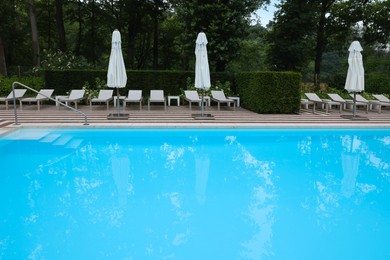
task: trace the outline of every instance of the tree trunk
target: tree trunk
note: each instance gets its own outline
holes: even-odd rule
[[[56,20],[58,35],[59,39],[58,48],[63,52],[65,52],[67,49],[66,39],[65,34],[65,30],[63,16],[63,0],[55,0],[56,10],[55,16]]]
[[[135,49],[135,43],[136,29],[134,28],[135,26],[130,23],[129,22],[128,29],[128,36],[127,55],[127,62],[130,68],[130,69],[134,69],[134,65]]]
[[[153,19],[154,24],[153,41],[153,68],[154,70],[158,70],[158,21],[157,14]]]
[[[92,43],[91,58],[92,62],[95,64],[98,58],[97,50],[96,37],[96,31],[97,33],[96,26],[96,15],[97,17],[96,11],[97,7],[96,6],[96,0],[92,0],[91,15],[91,21],[90,19],[91,27],[91,38],[90,42]]]
[[[7,70],[5,56],[4,47],[2,42],[2,38],[0,35],[0,75],[7,76]]]
[[[29,9],[29,13],[31,29],[32,36],[33,56],[33,66],[39,66],[40,64],[40,50],[38,36],[38,31],[36,18],[35,9],[34,0],[30,0],[28,1]]]
[[[314,78],[314,82],[315,90],[319,90],[320,88],[320,77],[322,58],[323,53],[327,44],[327,40],[325,36],[326,15],[331,7],[335,2],[335,0],[325,0],[321,1],[321,11],[319,19],[320,19],[319,22],[317,30],[317,39],[315,53]]]
[[[320,19],[317,31],[317,39],[315,52],[315,62],[314,81],[315,89],[319,91],[321,66],[322,60],[322,56],[326,45],[325,41],[327,40],[324,37],[324,26],[326,17],[321,15],[322,16]]]
[[[82,34],[83,23],[82,18],[81,10],[82,4],[81,0],[78,0],[78,11],[77,9],[78,15],[78,37],[76,45],[75,50],[76,55],[80,55],[81,50]]]
[[[52,25],[51,2],[48,0],[46,3],[46,9],[48,13],[47,26],[48,30],[47,31],[47,43],[48,49],[51,49],[52,47],[52,42],[51,25]]]

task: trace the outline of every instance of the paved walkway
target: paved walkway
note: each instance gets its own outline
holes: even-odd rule
[[[151,106],[151,111],[148,111],[146,105],[140,112],[135,104],[129,108],[128,106],[124,112],[121,108],[121,113],[129,113],[129,118],[125,120],[108,120],[107,117],[109,113],[117,113],[117,109],[111,106],[109,112],[104,105],[100,106],[95,105],[92,110],[87,106],[79,106],[79,109],[87,115],[89,126],[112,126],[135,127],[155,126],[176,127],[194,127],[198,126],[205,127],[279,127],[288,126],[303,127],[312,126],[317,127],[322,126],[326,127],[329,126],[346,127],[350,126],[365,127],[390,127],[390,110],[384,109],[380,114],[375,111],[371,111],[367,114],[364,110],[359,110],[356,114],[367,118],[370,120],[352,120],[341,117],[341,115],[350,115],[353,113],[348,110],[344,111],[340,114],[337,109],[331,110],[327,115],[324,111],[318,110],[315,115],[309,110],[303,110],[298,114],[258,114],[239,107],[234,111],[232,107],[221,107],[220,111],[217,110],[216,106],[206,107],[205,113],[213,114],[215,120],[209,120],[201,119],[195,120],[192,115],[201,113],[200,107],[194,107],[191,112],[187,106],[169,106],[165,112],[163,106],[155,105]],[[23,111],[17,110],[19,126],[15,126],[15,120],[13,107],[6,111],[4,106],[0,105],[0,133],[6,129],[23,126],[83,126],[84,120],[83,116],[68,109],[64,108],[59,109],[54,105],[44,105],[39,112],[35,105],[27,105],[23,106]]]

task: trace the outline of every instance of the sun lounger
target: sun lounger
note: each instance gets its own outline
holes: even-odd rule
[[[6,110],[8,110],[8,102],[11,101],[12,103],[13,99],[13,92],[11,91],[7,97],[0,97],[0,102],[5,102]],[[25,89],[14,89],[15,93],[15,98],[16,100],[20,100],[23,97],[27,90]]]
[[[332,100],[332,101],[341,103],[342,104],[347,108],[349,106],[352,110],[353,104],[353,100],[347,99],[342,98],[339,94],[334,94],[329,93],[328,95]],[[358,102],[356,102],[356,106],[361,106],[366,107],[366,112],[368,113],[369,106],[368,103]]]
[[[375,105],[379,106],[378,108],[380,113],[382,108],[382,106],[386,106],[384,107],[390,106],[390,99],[385,96],[381,94],[374,94],[373,97],[376,98],[379,103],[377,104],[371,104],[375,106]]]
[[[141,111],[142,107],[142,98],[143,100],[142,94],[142,90],[129,90],[128,95],[123,101],[123,106],[125,110],[126,106],[126,103],[131,102],[135,103],[139,103],[139,108]]]
[[[372,110],[374,106],[375,107],[376,107],[378,111],[378,113],[381,113],[381,105],[379,101],[377,100],[368,100],[364,98],[364,97],[359,94],[356,94],[356,101],[360,103],[364,103],[367,104],[367,113],[370,107]],[[353,99],[354,95],[354,94],[350,94],[350,95]]]
[[[151,90],[150,92],[150,96],[148,102],[148,109],[150,112],[150,103],[164,103],[164,109],[166,112],[166,100],[164,96],[164,91],[162,90]]]
[[[220,110],[220,104],[223,103],[229,104],[233,104],[235,111],[235,104],[234,100],[226,98],[226,97],[223,91],[211,91],[212,100],[216,102],[217,102],[218,106],[218,110]]]
[[[51,97],[54,91],[54,89],[41,89],[37,95],[35,96],[37,97],[29,97],[20,99],[20,107],[21,111],[22,109],[23,102],[33,103],[37,103],[37,109],[39,112],[41,102],[49,100]]]
[[[185,93],[184,101],[185,99],[189,104],[189,109],[192,110],[191,105],[193,103],[198,103],[199,107],[201,104],[202,100],[199,96],[197,91],[195,90],[187,90],[183,92]]]
[[[321,99],[317,94],[313,93],[305,93],[305,95],[308,99],[310,101],[314,103],[314,107],[317,104],[324,105],[325,107],[326,112],[327,114],[332,105],[339,106],[340,110],[339,109],[340,113],[341,113],[343,105],[341,103],[326,99]],[[315,110],[313,107],[313,111]]]
[[[390,103],[390,99],[385,96],[382,94],[373,94],[374,98],[375,98],[379,101],[383,103]]]
[[[92,98],[90,101],[90,108],[92,111],[92,103],[106,103],[107,109],[108,111],[109,107],[109,103],[112,99],[113,101],[113,90],[100,90],[97,98]]]
[[[313,115],[315,112],[315,103],[311,101],[310,101],[307,99],[302,99],[300,100],[301,108],[303,105],[305,109],[309,109],[309,106],[312,105]]]
[[[69,96],[62,96],[57,99],[58,101],[65,102],[66,106],[67,105],[72,102],[75,103],[75,107],[77,110],[77,103],[82,100],[84,99],[85,90],[81,89],[82,90],[71,90],[71,92]]]

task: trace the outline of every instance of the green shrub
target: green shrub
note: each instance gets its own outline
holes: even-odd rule
[[[205,96],[210,96],[212,90],[222,90],[226,96],[234,96],[239,95],[233,91],[232,83],[230,81],[226,80],[226,81],[222,83],[221,81],[217,80],[215,83],[210,86],[209,90],[205,91]],[[201,94],[201,90],[196,89],[194,83],[191,79],[192,78],[188,77],[186,83],[186,88],[180,88],[180,95],[183,96],[184,96],[184,90],[198,90]]]
[[[100,90],[103,89],[107,88],[107,84],[106,81],[101,79],[97,77],[95,80],[94,85],[93,83],[92,87],[88,81],[85,81],[83,86],[82,87],[83,90],[85,90],[85,94],[88,100],[98,97],[99,93]]]
[[[19,76],[21,77],[16,76],[6,77],[0,76],[0,96],[6,96],[11,92],[12,88],[12,84],[15,82],[19,82],[23,84],[36,90],[38,90],[44,87],[44,79],[43,77],[31,76]],[[14,88],[20,88],[22,87],[16,84]]]

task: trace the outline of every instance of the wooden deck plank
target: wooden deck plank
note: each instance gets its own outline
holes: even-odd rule
[[[111,113],[116,113],[118,109],[111,107],[108,112],[104,106],[97,106],[92,110],[87,106],[80,106],[79,109],[87,115],[88,121],[91,125],[97,124],[114,125],[138,124],[143,125],[152,124],[201,124],[210,126],[220,124],[230,124],[234,125],[238,124],[247,125],[254,124],[297,125],[313,124],[320,125],[380,125],[384,127],[390,126],[390,110],[384,109],[380,114],[375,111],[371,111],[367,114],[363,111],[358,110],[358,115],[369,118],[369,121],[357,121],[343,118],[339,115],[350,115],[352,111],[344,111],[340,114],[338,110],[331,110],[328,115],[323,111],[319,110],[316,114],[311,113],[311,110],[303,110],[298,114],[258,114],[242,108],[236,108],[235,112],[232,108],[226,107],[219,112],[216,107],[207,107],[205,113],[210,113],[214,116],[214,120],[194,120],[191,114],[200,114],[200,109],[196,108],[190,111],[187,106],[176,106],[168,107],[165,112],[162,107],[154,107],[150,112],[146,109],[140,110],[125,109],[120,112],[129,114],[128,120],[108,120],[107,115]],[[59,109],[53,105],[44,105],[39,112],[35,106],[31,106],[25,105],[22,112],[17,108],[18,121],[21,125],[26,124],[33,125],[54,124],[84,124],[84,116],[64,108]],[[7,110],[0,106],[0,128],[15,123],[14,109]]]

